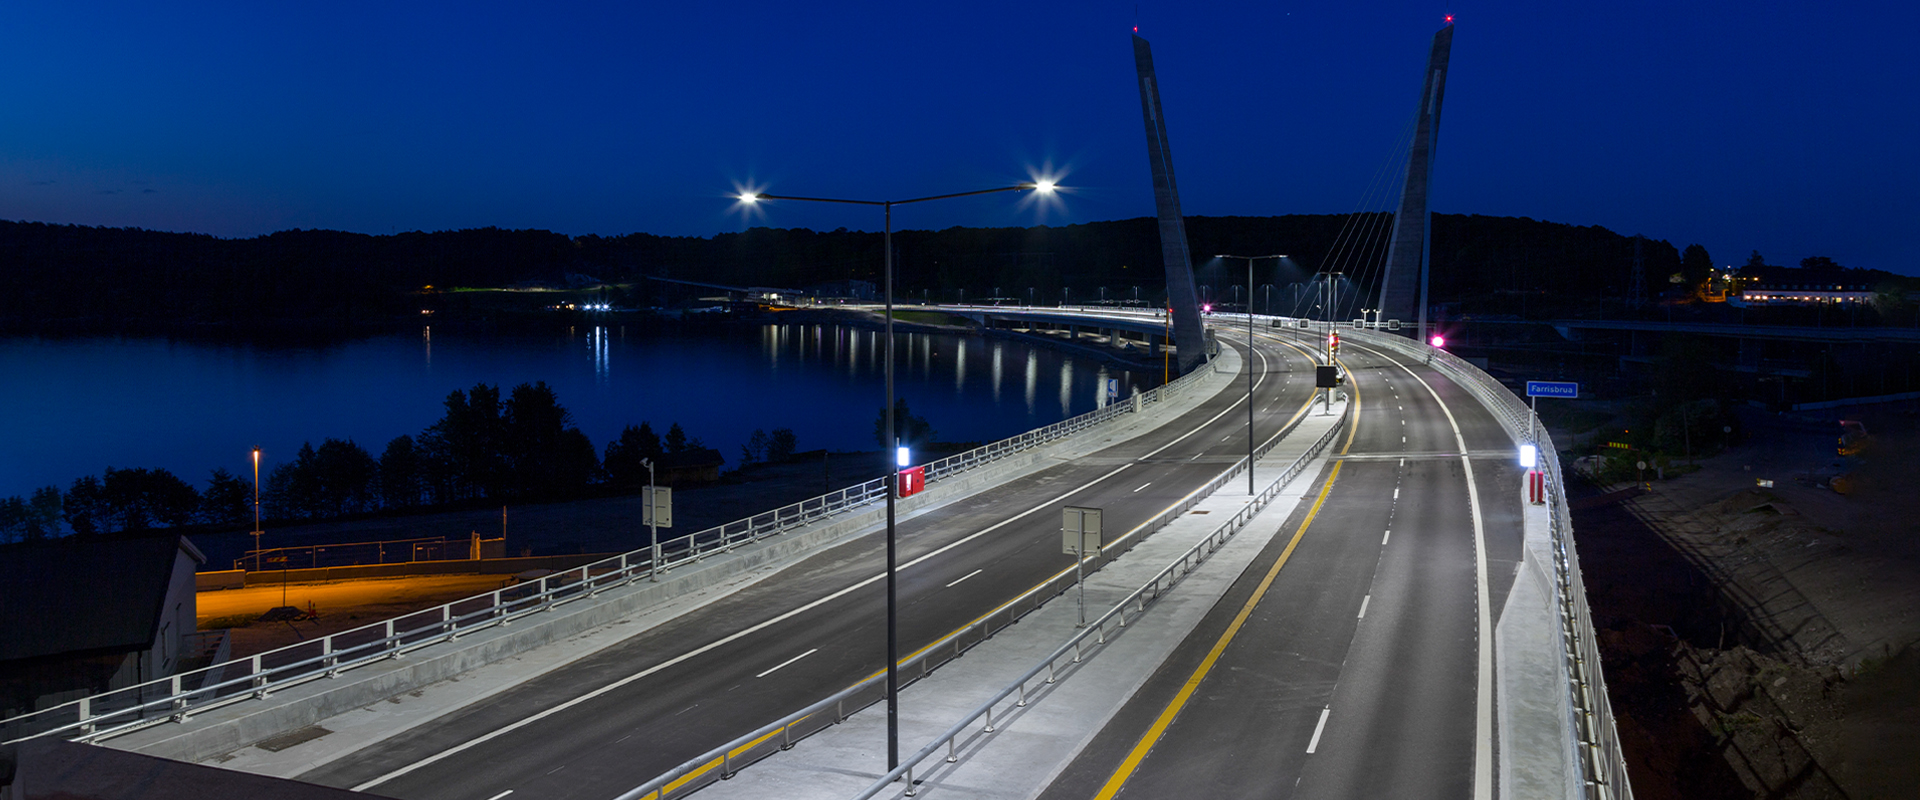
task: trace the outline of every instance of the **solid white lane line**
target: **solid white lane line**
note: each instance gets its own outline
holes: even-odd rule
[[[800,615],[883,580],[886,573],[882,572],[814,601],[685,653],[585,694],[537,713],[353,787],[351,791],[363,791],[507,734],[691,659]],[[1127,464],[1016,515],[898,566],[898,572],[915,566],[1027,516],[1051,508],[1057,502],[1106,480],[1132,466]]]
[[[1141,461],[1152,457],[1191,436],[1228,414],[1242,402],[1246,401],[1247,397],[1241,397],[1217,414],[1159,448],[1140,456]],[[1265,381],[1270,370],[1266,369],[1266,358],[1265,354],[1255,350],[1255,354],[1259,355],[1263,368],[1258,378],[1255,382],[1255,394]]]
[[[762,678],[768,675],[802,659],[818,651],[818,648],[814,648],[805,652],[760,673],[755,675],[755,678]]]
[[[1381,545],[1384,546],[1388,543],[1388,541],[1391,532],[1389,528],[1388,530],[1384,531],[1382,540]]]
[[[981,573],[983,569],[977,569],[972,572],[945,585],[948,589],[955,585]]]
[[[512,794],[515,790],[509,789],[487,799],[490,800],[498,800]]]
[[[1152,482],[1148,482],[1132,491],[1136,493],[1152,485]]]
[[[1370,600],[1370,594],[1363,597],[1363,601],[1358,613],[1357,618],[1363,619]]]
[[[1330,706],[1324,708],[1319,718],[1309,744],[1306,749],[1306,753],[1311,754],[1315,753],[1317,746],[1322,734],[1330,712]]]

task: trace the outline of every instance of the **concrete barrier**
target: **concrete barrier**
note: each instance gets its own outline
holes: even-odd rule
[[[195,586],[196,592],[201,592],[226,589],[243,588],[246,582],[246,570],[222,570],[221,571],[201,572],[195,574]]]
[[[196,573],[196,591],[259,586],[276,586],[282,583],[306,583],[371,578],[461,574],[494,574],[509,575],[532,569],[548,569],[559,571],[619,555],[615,553],[595,553],[503,558],[443,560],[261,571],[234,570]]]

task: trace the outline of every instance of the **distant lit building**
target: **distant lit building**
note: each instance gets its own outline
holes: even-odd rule
[[[1808,306],[1866,304],[1875,296],[1871,286],[1847,271],[1813,270],[1782,267],[1744,268],[1736,280],[1738,288],[1737,295],[1729,295],[1728,303],[1741,306]]]

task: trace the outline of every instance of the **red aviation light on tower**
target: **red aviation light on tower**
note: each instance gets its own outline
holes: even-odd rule
[[[1447,14],[1444,18],[1445,23],[1449,25],[1453,24],[1454,20],[1454,16],[1451,14]]]

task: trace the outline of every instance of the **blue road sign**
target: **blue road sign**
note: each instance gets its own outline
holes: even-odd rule
[[[1529,397],[1578,398],[1579,383],[1572,382],[1528,381],[1526,385],[1526,395]]]

